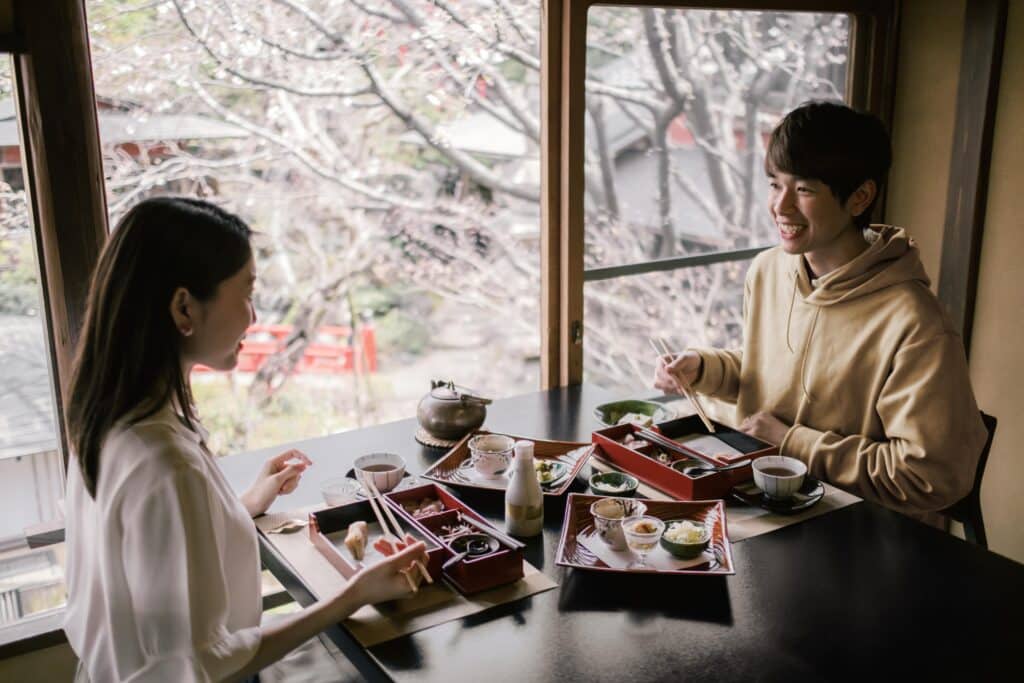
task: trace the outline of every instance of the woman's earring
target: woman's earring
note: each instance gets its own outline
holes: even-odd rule
[[[191,336],[193,332],[192,328],[188,327],[190,328],[184,328],[180,330],[181,334],[186,337],[187,337]]]

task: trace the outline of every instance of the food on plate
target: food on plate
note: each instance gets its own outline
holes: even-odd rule
[[[641,519],[633,524],[630,528],[630,532],[637,534],[650,534],[659,532],[658,526],[653,522],[645,519]]]
[[[625,508],[623,504],[620,500],[612,499],[603,499],[598,501],[594,505],[593,511],[602,517],[608,519],[620,519],[625,517]]]
[[[687,519],[680,522],[674,522],[669,525],[664,535],[667,540],[673,543],[684,544],[698,544],[704,541],[707,533],[706,528],[702,525],[695,524]]]
[[[614,424],[618,425],[627,424],[636,424],[646,428],[655,425],[652,416],[634,412],[627,412],[616,420],[614,420]]]
[[[630,488],[630,483],[625,480],[617,484],[605,480],[600,482],[600,488],[605,491],[612,492],[620,492]]]
[[[445,509],[443,502],[438,499],[430,497],[425,497],[419,500],[408,500],[401,503],[403,508],[416,518],[441,512]]]
[[[555,479],[559,471],[559,462],[538,459],[534,461],[534,466],[539,482],[543,484],[549,483]]]
[[[368,524],[364,521],[355,521],[349,527],[343,542],[356,561],[360,561],[363,559],[368,538]]]

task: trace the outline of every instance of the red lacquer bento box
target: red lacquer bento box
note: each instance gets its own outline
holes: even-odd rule
[[[407,533],[427,544],[427,569],[433,580],[443,578],[464,594],[471,594],[516,581],[523,577],[523,544],[491,526],[483,517],[439,486],[433,483],[386,494],[382,498]],[[349,578],[362,567],[382,559],[372,547],[373,543],[382,533],[369,501],[363,500],[310,513],[309,535],[313,544],[344,577]],[[365,557],[358,562],[341,541],[351,523],[362,520],[368,524],[370,536]]]
[[[687,466],[702,467],[714,455],[718,463],[725,465],[777,453],[778,447],[714,421],[715,433],[711,434],[696,414],[658,424],[648,429],[675,442],[676,447],[688,455],[678,454],[645,440],[638,433],[642,428],[634,424],[624,424],[605,428],[592,433],[592,442],[601,448],[600,456],[649,485],[682,500],[706,500],[726,497],[733,486],[751,479],[752,473],[750,465],[722,472],[695,471],[686,473]],[[729,451],[728,455],[719,454],[724,450]]]

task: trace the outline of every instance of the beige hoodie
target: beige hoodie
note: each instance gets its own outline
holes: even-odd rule
[[[703,359],[703,373],[694,387],[699,391],[736,404],[738,421],[762,409],[793,425],[780,445],[782,453],[806,461],[810,474],[866,498],[935,524],[941,518],[931,513],[951,505],[969,492],[986,433],[970,385],[963,343],[931,291],[915,245],[903,229],[890,226],[871,226],[877,237],[863,253],[813,284],[801,257],[773,248],[757,256],[747,275],[745,298],[745,338],[742,352],[696,348]]]

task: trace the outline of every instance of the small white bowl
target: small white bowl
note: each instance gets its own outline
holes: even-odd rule
[[[355,480],[348,477],[335,477],[326,480],[321,483],[320,489],[325,502],[327,505],[332,507],[346,504],[356,500],[359,486]]]
[[[769,498],[775,500],[786,500],[792,497],[801,487],[807,472],[806,464],[797,459],[783,456],[763,456],[754,460],[752,464],[753,478],[755,483],[765,494]],[[785,470],[789,474],[783,474],[781,470]]]
[[[397,486],[402,479],[405,473],[406,464],[403,458],[395,454],[389,453],[373,453],[355,458],[354,467],[357,478],[361,483],[364,477],[371,477],[373,483],[381,493],[388,492]]]

